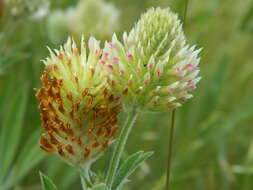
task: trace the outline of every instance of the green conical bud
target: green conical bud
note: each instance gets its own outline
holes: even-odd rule
[[[199,70],[198,66],[200,59],[198,56],[199,50],[195,50],[195,46],[191,46],[187,44],[183,31],[182,26],[176,14],[170,11],[170,9],[152,8],[145,13],[130,32],[129,34],[124,33],[123,37],[124,43],[120,42],[114,34],[111,42],[106,43],[103,54],[102,59],[103,66],[107,72],[108,76],[108,83],[112,86],[116,94],[122,96],[122,101],[125,109],[131,109],[136,108],[142,111],[161,111],[171,109],[176,109],[185,101],[193,96],[188,92],[196,88],[196,85],[200,79],[198,76]]]

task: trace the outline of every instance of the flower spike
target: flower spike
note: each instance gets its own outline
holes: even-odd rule
[[[98,41],[93,38],[89,38],[88,48],[83,40],[82,43],[81,52],[77,47],[73,39],[69,38],[66,44],[58,50],[53,51],[49,47],[50,57],[43,61],[46,66],[41,79],[42,87],[37,90],[36,96],[40,103],[39,104],[40,113],[45,131],[41,136],[40,144],[41,148],[48,152],[57,154],[66,161],[71,164],[80,167],[88,167],[91,163],[97,159],[113,140],[116,134],[118,128],[117,123],[117,117],[121,107],[119,104],[119,98],[110,93],[110,88],[107,84],[101,71],[98,65],[101,50]]]
[[[192,97],[191,92],[202,77],[198,77],[199,69],[198,65],[201,59],[198,56],[200,49],[195,50],[195,46],[189,46],[186,42],[185,36],[183,32],[182,25],[179,20],[177,14],[171,12],[169,8],[165,9],[157,8],[150,8],[141,18],[129,33],[123,33],[123,44],[118,40],[116,35],[113,35],[111,42],[106,43],[101,61],[106,64],[100,65],[107,73],[109,83],[114,86],[114,91],[117,95],[122,96],[123,105],[125,110],[129,110],[137,108],[141,111],[163,111],[171,109],[175,109],[180,106],[183,102]],[[105,68],[110,67],[110,69]]]

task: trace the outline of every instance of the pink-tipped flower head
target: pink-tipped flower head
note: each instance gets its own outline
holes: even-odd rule
[[[124,33],[122,44],[114,34],[111,42],[106,43],[102,59],[106,63],[103,67],[107,73],[108,78],[108,82],[113,88],[116,94],[122,96],[122,100],[125,110],[136,108],[142,111],[162,111],[171,109],[175,109],[180,106],[183,102],[192,97],[190,92],[195,89],[197,84],[202,77],[198,77],[199,69],[198,65],[201,59],[198,56],[200,50],[187,44],[183,31],[182,26],[176,14],[170,11],[170,9],[152,8],[145,13],[129,33]]]

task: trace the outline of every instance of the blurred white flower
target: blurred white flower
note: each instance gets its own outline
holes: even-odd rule
[[[69,8],[62,12],[61,19],[58,13],[58,19],[51,18],[56,15],[53,11],[50,16],[48,21],[53,27],[48,27],[50,39],[58,38],[58,36],[62,36],[61,34],[63,24],[59,24],[56,22],[65,23],[65,29],[62,31],[68,31],[69,35],[73,35],[72,36],[79,41],[82,35],[87,39],[89,36],[93,36],[101,40],[105,40],[110,38],[113,33],[119,29],[119,11],[116,7],[111,4],[107,3],[103,0],[80,0],[78,4],[74,7]],[[62,40],[59,43],[65,40],[64,39],[60,39]],[[56,27],[62,28],[60,30]],[[59,40],[53,40],[55,42]]]
[[[67,25],[66,24],[64,12],[60,10],[59,10],[52,12],[49,16],[47,22],[47,27],[49,38],[53,43],[58,44],[65,40],[66,39],[68,35]]]
[[[32,18],[37,19],[41,19],[48,15],[49,9],[49,1],[47,0],[41,0],[39,1],[34,13],[33,12]]]
[[[48,13],[49,11],[49,7],[50,1],[48,0],[32,0],[34,1],[26,0],[5,0],[4,2],[9,5],[10,5],[10,14],[17,17],[22,14],[24,14],[28,16],[28,18],[38,20],[36,19],[41,19],[45,17]]]

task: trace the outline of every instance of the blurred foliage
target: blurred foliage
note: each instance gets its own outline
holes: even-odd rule
[[[252,126],[253,118],[253,56],[251,52],[253,41],[253,1],[215,0],[210,1],[196,0],[189,0],[185,29],[188,41],[202,47],[201,74],[203,78],[195,93],[195,97],[176,112],[177,119],[174,143],[172,178],[172,190],[204,190],[231,190],[235,189],[248,190],[253,189],[253,130]],[[50,42],[47,31],[47,12],[75,6],[78,1],[61,0],[51,1],[47,11],[47,2],[40,0],[0,0],[0,147],[0,190],[6,190],[8,186],[12,189],[36,190],[40,188],[39,169],[51,177],[60,190],[75,189],[81,189],[78,173],[66,164],[53,156],[47,156],[39,149],[38,138],[41,127],[33,87],[39,87],[39,79],[43,66],[41,62],[48,54],[46,45],[56,47]],[[136,173],[132,182],[126,189],[150,190],[163,190],[165,183],[165,173],[167,153],[167,145],[169,134],[170,113],[161,113],[159,114],[145,114],[140,117],[128,143],[127,148],[129,153],[142,149],[146,151],[154,150],[155,154]],[[183,20],[186,0],[138,0],[108,0],[120,10],[120,32],[128,30],[146,9],[153,6],[171,7]],[[99,160],[94,170],[106,171],[109,152],[104,158]]]

